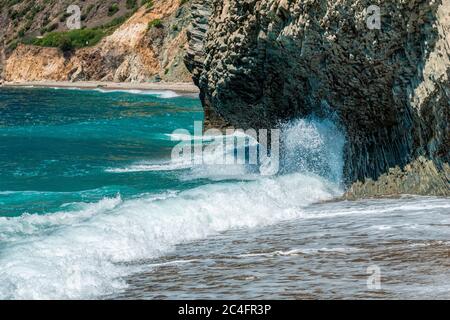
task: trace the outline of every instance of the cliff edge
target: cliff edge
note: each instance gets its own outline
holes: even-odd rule
[[[450,92],[450,0],[388,0],[300,0],[194,0],[192,25],[188,33],[189,47],[185,60],[200,90],[208,125],[217,127],[268,128],[293,118],[314,115],[320,117],[335,116],[347,134],[346,155],[344,173],[349,190],[347,194],[348,198],[411,193],[416,194],[450,196],[449,178],[450,140],[449,128]],[[368,28],[369,7],[376,4],[381,10],[381,29]]]

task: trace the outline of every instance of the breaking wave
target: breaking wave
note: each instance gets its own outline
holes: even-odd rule
[[[93,298],[115,293],[127,286],[123,278],[149,266],[138,262],[166,255],[179,243],[208,237],[227,230],[268,226],[285,220],[303,218],[305,207],[313,203],[331,199],[342,194],[340,179],[342,172],[342,152],[345,140],[342,134],[331,122],[315,120],[299,120],[286,126],[283,132],[284,156],[284,170],[281,175],[269,177],[255,176],[249,181],[222,181],[187,190],[154,195],[145,194],[135,199],[125,200],[119,195],[113,198],[106,198],[96,203],[81,203],[69,206],[70,210],[44,215],[24,215],[14,218],[0,218],[0,299],[14,299]],[[146,164],[122,169],[110,169],[114,172],[128,173],[134,170],[177,170],[165,164]],[[215,174],[198,168],[187,173],[192,179]]]

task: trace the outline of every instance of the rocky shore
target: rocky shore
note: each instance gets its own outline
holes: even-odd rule
[[[308,116],[327,117],[331,115],[341,124],[347,135],[345,174],[349,198],[408,193],[414,194],[450,196],[448,168],[450,149],[450,4],[449,0],[430,1],[308,0],[300,1],[278,0],[193,0],[193,22],[188,35],[190,48],[186,57],[186,63],[200,89],[208,125],[247,128],[274,127],[281,121]],[[368,7],[377,4],[381,10],[381,29],[368,29]]]
[[[20,45],[8,56],[0,49],[0,66],[6,86],[28,86],[158,90],[168,90],[199,94],[204,107],[206,127],[271,128],[297,117],[333,117],[347,134],[344,175],[349,199],[381,195],[414,194],[450,196],[449,164],[450,156],[450,0],[300,0],[215,0],[165,1],[155,0],[152,10],[142,7],[113,33],[94,46],[77,50],[68,55],[55,48]],[[378,5],[381,11],[380,29],[367,28],[368,7]],[[162,26],[149,28],[149,22],[161,20]],[[198,89],[188,82],[192,77]]]

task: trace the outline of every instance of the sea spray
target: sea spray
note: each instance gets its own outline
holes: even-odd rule
[[[346,142],[345,136],[337,125],[333,121],[328,119],[320,120],[312,118],[310,119],[300,119],[289,122],[282,125],[282,173],[294,172],[313,173],[337,183],[341,183],[343,172],[344,146]]]
[[[251,159],[256,159],[258,155],[252,156],[259,145],[257,130],[253,135],[247,135],[249,131],[237,130],[229,131],[224,135],[219,131],[208,131],[203,135],[201,131],[191,136],[190,131],[183,129],[177,130],[166,137],[173,141],[181,141],[172,151],[172,158],[164,163],[154,163],[146,161],[142,161],[125,168],[108,168],[107,172],[118,173],[154,171],[191,170],[182,176],[186,179],[199,178],[223,179],[248,179],[260,175],[284,174],[298,172],[315,174],[341,184],[343,172],[343,152],[346,139],[339,127],[332,120],[312,118],[308,119],[298,119],[280,125],[281,136],[276,135],[280,143],[272,157],[265,156],[261,159],[279,157],[275,162],[277,169],[265,174],[264,161],[255,167],[258,162]],[[264,147],[261,152],[268,152]]]
[[[153,195],[143,195],[135,199],[122,200],[120,196],[90,204],[86,204],[74,211],[65,211],[42,216],[27,215],[17,218],[1,218],[0,225],[1,252],[0,259],[0,298],[12,299],[93,298],[115,293],[126,288],[124,277],[149,267],[139,262],[163,256],[174,249],[177,244],[207,237],[228,230],[268,226],[286,220],[303,218],[304,208],[313,203],[338,197],[342,192],[338,182],[332,180],[337,179],[341,173],[339,146],[334,140],[339,135],[331,123],[314,120],[300,120],[292,124],[285,132],[284,149],[293,151],[284,159],[296,158],[294,163],[285,160],[286,168],[284,174],[272,177],[254,176],[251,181],[210,183],[193,189],[169,194]],[[193,179],[204,178],[213,172],[201,173],[193,168],[188,174]],[[317,161],[327,165],[327,173],[315,170]],[[334,150],[339,151],[335,158],[326,153]],[[326,146],[332,141],[333,147]]]

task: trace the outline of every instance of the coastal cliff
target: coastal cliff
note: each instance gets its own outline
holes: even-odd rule
[[[293,118],[306,116],[333,117],[341,125],[347,136],[344,174],[349,190],[346,198],[403,194],[407,193],[416,194],[449,196],[450,127],[450,0],[429,1],[307,0],[298,1],[282,0],[194,0],[192,25],[188,35],[190,47],[186,56],[186,64],[200,89],[208,127],[268,128]],[[368,9],[372,4],[381,7],[381,29],[369,29],[367,23]]]
[[[67,32],[65,10],[70,3],[56,2],[56,9],[46,8],[44,3],[33,17],[29,17],[28,29],[20,24],[23,19],[16,22],[10,17],[16,12],[21,12],[26,9],[27,1],[18,1],[7,10],[2,10],[3,20],[0,21],[4,28],[12,28],[10,33],[3,35],[3,51],[8,51],[1,63],[4,81],[99,81],[132,82],[162,81],[175,82],[191,82],[191,77],[183,62],[187,42],[186,29],[189,23],[190,11],[190,1],[172,0],[134,1],[121,1],[117,7],[117,13],[111,14],[111,8],[116,8],[113,3],[89,0],[78,3],[83,13],[83,26],[104,37],[95,44],[69,50],[41,45],[32,44],[49,35]],[[48,27],[42,31],[38,24],[45,19],[52,28]],[[47,10],[51,14],[46,18],[40,15]],[[17,29],[21,29],[15,38],[11,36]],[[17,42],[18,34],[22,35],[22,40]],[[45,30],[54,28],[56,30],[48,33]],[[134,6],[127,11],[126,5]],[[43,36],[35,36],[41,32]]]
[[[346,133],[344,178],[348,187],[347,198],[401,194],[450,195],[450,128],[450,0],[334,0],[196,0],[102,1],[98,0],[70,1],[25,0],[19,1],[0,0],[0,79],[13,82],[42,81],[186,82],[192,79],[200,89],[200,97],[204,106],[206,127],[270,128],[292,119],[311,116],[333,118]],[[71,4],[78,4],[82,10],[83,29],[102,33],[98,42],[69,50],[41,45],[29,44],[55,33],[65,33],[66,8]],[[368,29],[368,7],[378,5],[381,10],[381,29]]]

